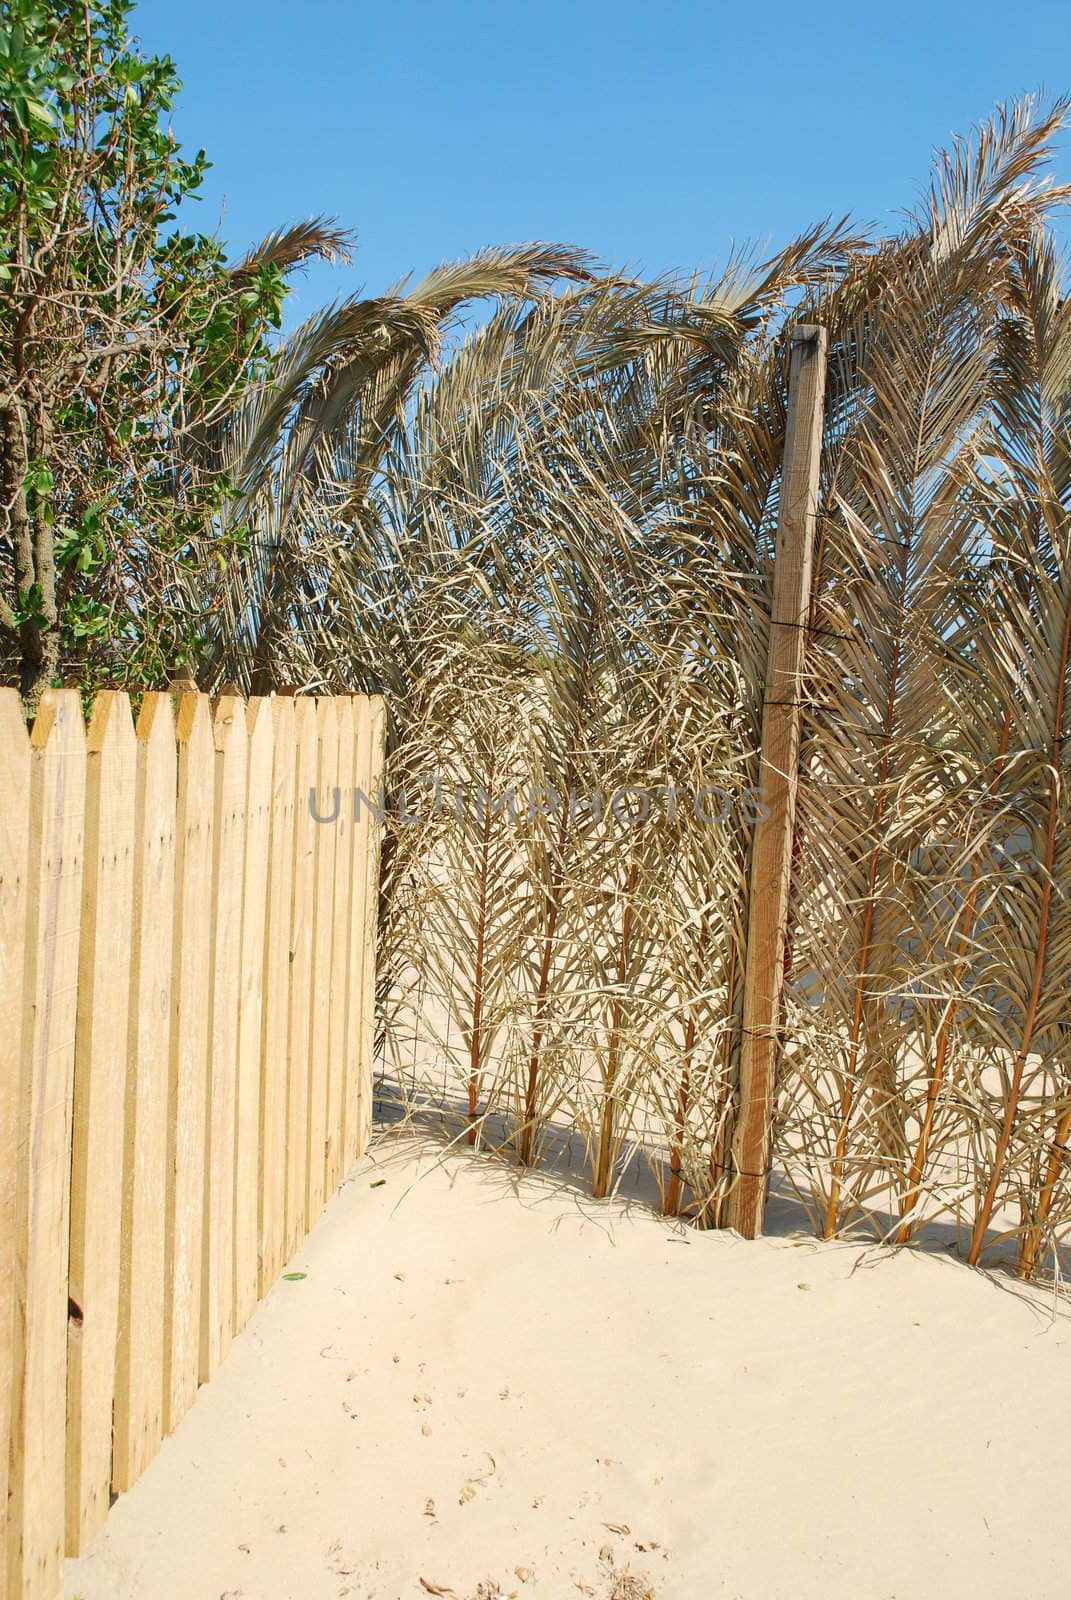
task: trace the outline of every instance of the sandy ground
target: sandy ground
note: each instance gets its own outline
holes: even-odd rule
[[[373,1146],[288,1269],[307,1276],[275,1286],[215,1378],[85,1557],[67,1566],[65,1600],[421,1600],[422,1596],[698,1600],[724,1595],[746,1600],[1046,1600],[1071,1593],[1065,1530],[1071,1478],[1071,1315],[1044,1295],[931,1256],[785,1238],[749,1244],[723,1234],[685,1232],[624,1201],[596,1204],[561,1184],[516,1176],[488,1158],[450,1157],[397,1135]]]

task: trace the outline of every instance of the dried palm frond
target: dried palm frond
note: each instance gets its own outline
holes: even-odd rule
[[[453,1134],[536,1163],[583,1151],[597,1195],[649,1174],[665,1212],[719,1225],[730,1190],[750,884],[787,386],[785,323],[795,315],[824,324],[830,347],[813,601],[805,655],[804,706],[775,1146],[778,1179],[827,1235],[857,1224],[905,1242],[936,1221],[967,1229],[970,1259],[1003,1232],[1018,1236],[1020,1271],[1032,1274],[1071,1225],[1069,698],[1071,323],[1046,218],[1064,195],[1044,167],[1066,109],[1019,102],[938,157],[925,199],[890,239],[823,223],[766,261],[744,252],[713,278],[647,283],[595,272],[585,257],[549,246],[486,254],[374,302],[350,301],[297,330],[265,392],[231,426],[240,493],[232,515],[252,529],[246,554],[211,598],[229,624],[212,669],[232,678],[385,690],[391,717],[380,951],[381,1029],[403,1098],[440,1116]],[[490,299],[485,319],[460,332],[459,308]]]

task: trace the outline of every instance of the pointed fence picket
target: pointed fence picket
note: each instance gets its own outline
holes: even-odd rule
[[[136,740],[128,695],[107,692],[97,697],[88,733],[86,792],[86,834],[78,985],[71,1182],[67,1404],[67,1554],[77,1554],[100,1529],[108,1512],[112,1479],[112,1437],[119,1307],[127,1046],[129,1029],[135,848]]]
[[[258,1300],[258,1222],[262,1025],[267,883],[270,846],[273,762],[273,730],[270,701],[260,698],[251,700],[246,710],[247,753],[246,766],[246,799],[235,1116],[234,1227],[234,1332],[245,1326]]]
[[[217,701],[176,685],[175,693],[144,693],[135,727],[127,694],[100,693],[87,732],[77,692],[47,691],[30,734],[15,690],[0,689],[0,767],[6,786],[0,817],[0,1136],[13,1153],[0,1180],[0,1486],[8,1515],[0,1552],[0,1596],[51,1600],[60,1587],[63,1554],[81,1551],[103,1525],[112,1492],[130,1487],[184,1413],[364,1145],[360,1108],[370,1103],[370,1020],[364,1010],[374,958],[374,826],[354,820],[352,787],[381,759],[382,722],[364,697]],[[339,789],[338,824],[314,821],[332,809]]]
[[[167,694],[153,693],[144,696],[138,720],[130,1009],[127,1037],[120,1265],[120,1308],[116,1355],[116,1387],[112,1480],[115,1493],[128,1489],[154,1457],[163,1435],[165,1291],[165,1190],[175,866],[176,740],[171,700]]]
[[[0,808],[0,1140],[5,1151],[14,1151],[18,1134],[19,1098],[29,863],[31,747],[15,691],[0,691],[0,769],[4,774],[5,802]],[[9,1159],[0,1164],[0,1440],[9,1439],[12,1416],[12,1385],[3,1379],[14,1373],[13,1356],[17,1163]],[[9,1451],[0,1449],[0,1506],[9,1503]],[[0,1594],[7,1596],[7,1540],[0,1543]]]
[[[317,724],[315,703],[307,698],[295,703],[295,808],[291,885],[287,1097],[287,1164],[285,1198],[285,1257],[291,1254],[307,1230],[307,1164],[309,1056],[315,898],[315,829],[310,800],[317,783]]]
[[[290,1009],[290,922],[294,862],[295,796],[295,726],[294,701],[286,696],[272,699],[273,759],[264,960],[264,998],[262,1020],[260,1120],[260,1168],[258,1189],[259,1293],[263,1295],[279,1275],[285,1256],[285,1223],[287,1136],[288,1029]]]
[[[80,699],[75,691],[45,692],[31,735],[29,861],[26,901],[21,1048],[16,1089],[13,1348],[11,1366],[11,1426],[8,1513],[8,1595],[30,1600],[56,1592],[65,1544],[67,1339],[71,1124],[74,1081],[85,798],[86,741]]]
[[[173,1429],[192,1403],[198,1385],[209,1050],[210,939],[215,795],[211,711],[207,697],[187,692],[178,700],[175,906],[165,1229],[165,1278],[169,1299],[164,1334],[164,1432]]]
[[[212,889],[214,912],[212,931],[210,1025],[210,1071],[207,1107],[205,1198],[205,1240],[202,1258],[201,1381],[209,1380],[228,1351],[234,1333],[234,1238],[235,1144],[243,878],[247,776],[247,739],[244,709],[237,697],[224,695],[216,708],[213,729],[215,752],[215,820]]]
[[[337,1187],[343,1172],[345,1133],[349,963],[351,950],[350,929],[345,921],[332,917],[333,937],[329,991],[327,1132],[325,1163],[325,1191],[329,1196]],[[339,908],[348,905],[352,891],[354,723],[352,703],[348,697],[337,697],[335,705],[338,744],[337,765],[338,815],[332,831],[335,837],[334,876],[334,901]]]
[[[310,1022],[308,1105],[308,1162],[306,1178],[307,1227],[311,1227],[323,1209],[326,1160],[335,867],[337,820],[334,807],[338,795],[338,726],[334,700],[323,697],[316,702],[318,762],[317,795],[314,829],[314,885],[312,1008]]]
[[[22,989],[26,965],[27,900],[30,866],[30,741],[19,708],[18,694],[0,694],[0,737],[5,805],[0,806],[0,1136],[5,1150],[14,1150],[19,1131],[19,1073],[24,1012]],[[18,1193],[18,1165],[8,1160],[0,1165],[0,1430],[0,1440],[11,1438],[11,1389],[14,1379],[14,1234]],[[7,1505],[10,1487],[10,1451],[0,1450],[0,1504]],[[8,1543],[0,1545],[0,1594],[8,1595]]]
[[[361,703],[362,715],[367,714],[368,726],[365,745],[368,784],[365,791],[374,806],[379,805],[378,815],[371,807],[362,808],[359,846],[361,894],[353,897],[355,909],[359,909],[361,920],[353,941],[354,961],[360,963],[360,1021],[359,1050],[354,1053],[357,1109],[353,1140],[347,1164],[351,1164],[365,1147],[371,1131],[373,1070],[375,1046],[376,950],[379,906],[380,865],[383,831],[377,821],[381,819],[386,747],[386,704],[382,697],[374,696]]]

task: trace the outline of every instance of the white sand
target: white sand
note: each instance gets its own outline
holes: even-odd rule
[[[752,1243],[670,1227],[637,1206],[593,1202],[542,1179],[520,1179],[488,1158],[450,1157],[396,1137],[372,1149],[291,1265],[307,1278],[277,1285],[148,1473],[113,1509],[105,1534],[67,1571],[66,1600],[417,1600],[431,1592],[471,1596],[700,1600],[722,1595],[747,1600],[1046,1600],[1071,1593],[1065,1532],[1071,1473],[1071,1317],[1045,1297],[941,1258],[784,1239]]]

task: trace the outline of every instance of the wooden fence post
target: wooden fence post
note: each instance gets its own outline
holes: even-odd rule
[[[811,593],[826,372],[827,334],[822,327],[799,325],[792,332],[784,459],[772,586],[771,619],[761,733],[760,788],[767,815],[756,826],[752,854],[744,991],[738,1115],[732,1146],[734,1181],[728,1204],[728,1225],[750,1239],[762,1232],[770,1160],[779,1048],[778,1044],[791,878],[800,728],[800,679]]]

